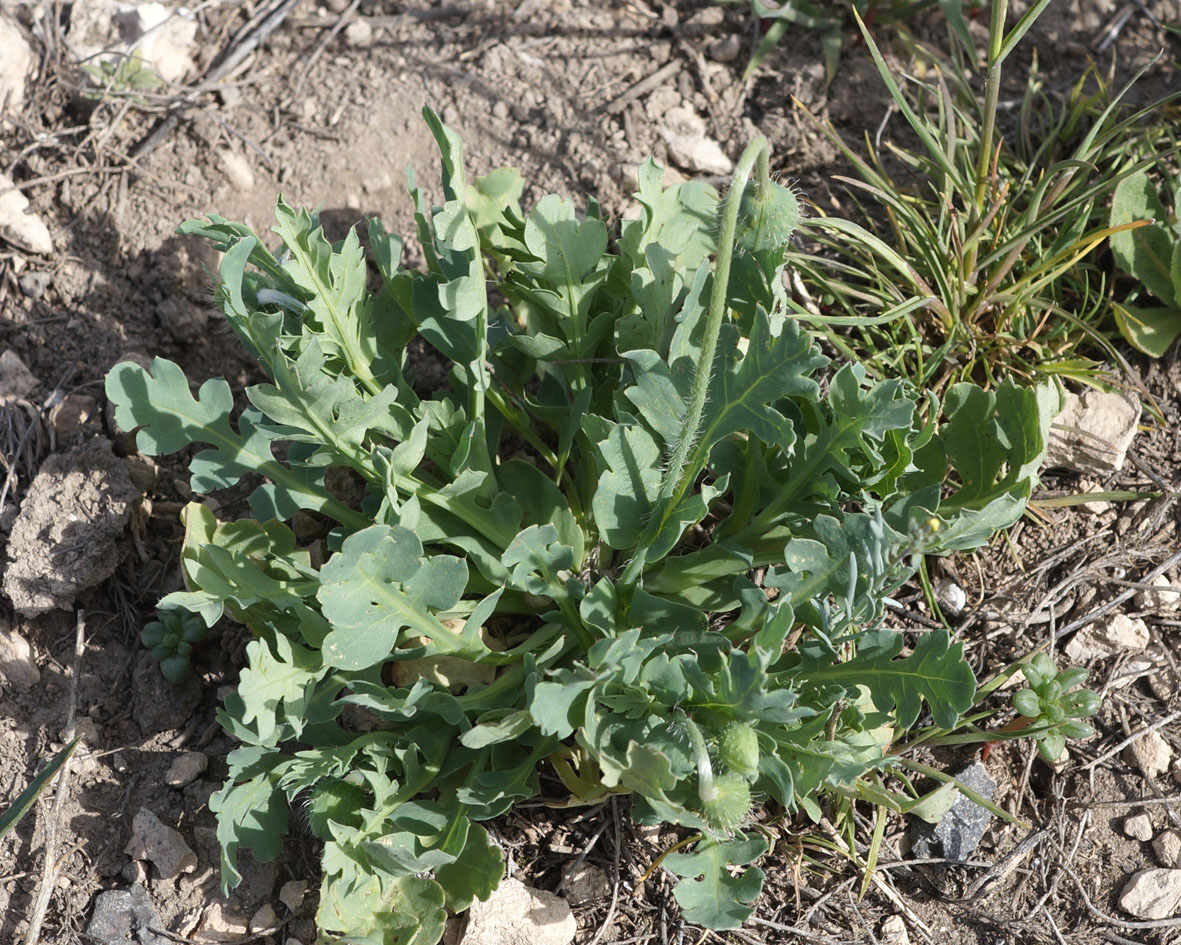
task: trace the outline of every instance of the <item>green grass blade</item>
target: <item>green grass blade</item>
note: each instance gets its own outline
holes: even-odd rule
[[[80,739],[76,737],[59,751],[40,773],[35,777],[16,799],[12,806],[0,816],[0,838],[4,837],[8,831],[15,827],[31,809],[39,796],[73,753]]]

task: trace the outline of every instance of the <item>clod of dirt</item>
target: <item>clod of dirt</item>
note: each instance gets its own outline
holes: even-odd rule
[[[1170,745],[1158,731],[1150,731],[1131,744],[1124,752],[1125,759],[1139,768],[1146,778],[1153,780],[1162,775],[1169,770],[1172,760],[1172,750]]]
[[[163,677],[158,662],[145,650],[141,655],[133,673],[133,686],[135,697],[133,716],[144,734],[148,735],[181,728],[185,725],[201,698],[201,687],[199,681],[192,675],[179,684],[172,684]]]
[[[27,689],[37,684],[40,680],[40,674],[35,662],[31,645],[23,636],[3,623],[0,623],[0,688]]]
[[[573,905],[579,905],[597,900],[610,894],[611,887],[605,872],[600,868],[591,864],[576,862],[563,871],[563,889],[565,898]]]
[[[48,254],[53,253],[53,242],[46,224],[39,216],[27,212],[29,201],[20,190],[8,189],[15,187],[14,181],[5,174],[0,174],[0,238],[6,240],[19,248],[31,253]]]
[[[1175,915],[1181,907],[1181,869],[1152,868],[1139,871],[1133,875],[1120,894],[1119,906],[1123,911],[1142,919],[1153,920],[1169,918]]]
[[[292,880],[283,884],[279,892],[279,900],[291,913],[297,913],[307,893],[308,883],[302,880]]]
[[[729,174],[733,168],[733,163],[717,142],[706,136],[705,122],[690,108],[681,106],[671,109],[665,114],[659,130],[667,145],[669,159],[684,169],[704,174],[722,175]]]
[[[189,751],[181,754],[172,761],[165,774],[165,783],[172,787],[183,788],[191,783],[208,769],[208,758],[204,753],[196,751]]]
[[[345,40],[348,45],[357,48],[365,48],[373,43],[373,27],[366,19],[356,19],[345,28]]]
[[[901,915],[891,915],[884,920],[879,931],[879,941],[884,945],[910,945],[909,932]]]
[[[97,400],[90,395],[74,393],[66,396],[51,412],[50,422],[59,441],[67,440],[82,429],[85,425],[97,416]]]
[[[24,398],[40,384],[39,380],[28,368],[16,353],[10,349],[0,354],[0,403],[4,403],[15,399]]]
[[[1126,818],[1123,824],[1123,830],[1126,836],[1141,841],[1147,841],[1152,839],[1153,831],[1151,817],[1145,813],[1140,813]]]
[[[88,939],[100,945],[171,945],[168,939],[151,930],[163,926],[162,920],[143,886],[135,885],[128,889],[103,892],[96,897],[93,914],[86,931]]]
[[[123,851],[136,860],[148,860],[155,866],[161,879],[171,879],[183,873],[195,872],[198,863],[196,855],[178,832],[160,821],[151,811],[141,807],[134,818],[131,839]]]
[[[7,111],[18,114],[24,102],[28,76],[33,64],[33,53],[20,28],[10,18],[0,16],[0,105]]]
[[[1169,828],[1158,835],[1153,841],[1153,849],[1161,866],[1165,868],[1175,869],[1181,867],[1181,830],[1174,828]]]
[[[720,7],[712,6],[696,12],[685,21],[681,28],[685,36],[698,37],[716,35],[717,31],[723,26],[725,19],[725,13]]]
[[[567,945],[572,942],[577,930],[577,923],[567,902],[550,892],[527,887],[517,879],[505,878],[487,902],[476,901],[471,907],[468,926],[462,941],[463,945]]]
[[[1079,630],[1064,648],[1065,654],[1077,664],[1095,659],[1103,659],[1122,653],[1138,653],[1144,651],[1150,641],[1149,630],[1141,618],[1131,618],[1123,614],[1115,614],[1106,623],[1095,622]]]
[[[1175,612],[1181,599],[1181,593],[1171,590],[1165,590],[1173,585],[1173,581],[1165,574],[1159,574],[1149,583],[1154,586],[1154,590],[1141,590],[1134,596],[1134,603],[1137,609],[1151,611],[1157,614],[1165,614]]]
[[[965,796],[958,795],[953,805],[937,824],[932,825],[917,820],[911,825],[912,849],[915,856],[921,858],[939,856],[958,862],[966,861],[977,848],[993,817],[990,812]],[[982,796],[991,799],[998,783],[989,774],[982,763],[976,762],[955,775],[958,780]]]
[[[69,608],[79,594],[112,576],[120,559],[114,548],[127,523],[133,506],[140,498],[123,461],[115,457],[108,440],[99,437],[82,446],[47,458],[22,501],[20,512],[13,526],[7,550],[9,561],[2,584],[16,611],[26,616],[36,616],[52,610]]]
[[[157,314],[161,324],[178,342],[189,343],[196,341],[209,331],[210,314],[207,310],[196,305],[184,297],[173,295],[164,299],[157,308]]]
[[[1064,407],[1053,425],[1046,462],[1046,467],[1063,467],[1080,472],[1103,476],[1123,469],[1128,449],[1136,434],[1141,412],[1140,400],[1128,395],[1089,390],[1080,395],[1067,392]]]

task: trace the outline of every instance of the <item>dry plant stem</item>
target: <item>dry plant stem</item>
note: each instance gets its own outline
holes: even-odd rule
[[[1055,641],[1096,620],[1132,597],[1137,593],[1136,589],[1130,588],[1118,595],[1110,601],[1091,612],[1071,622],[1056,632],[1054,636]],[[1172,555],[1164,562],[1156,567],[1143,578],[1142,583],[1150,584],[1153,579],[1168,570],[1181,561],[1181,550]]]
[[[1181,717],[1181,711],[1175,711],[1144,728],[1134,733],[1118,744],[1083,766],[1083,770],[1090,770],[1118,753],[1142,737],[1172,722]]]
[[[53,809],[45,829],[43,869],[25,941],[27,945],[37,945],[48,906],[55,888],[58,874],[58,864],[56,860],[57,842],[74,757],[72,753],[66,760],[58,777]],[[75,645],[71,687],[64,738],[68,741],[74,739],[78,688],[84,644],[85,621],[83,613],[80,609],[76,615]]]

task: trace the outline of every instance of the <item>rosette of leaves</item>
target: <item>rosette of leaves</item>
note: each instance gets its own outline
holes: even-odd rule
[[[203,444],[191,462],[192,489],[204,494],[258,475],[248,518],[222,523],[201,503],[188,505],[182,561],[187,587],[162,603],[199,613],[208,625],[227,614],[255,632],[236,694],[227,699],[220,721],[242,746],[229,756],[230,778],[214,798],[226,886],[236,884],[240,848],[265,861],[279,855],[294,803],[307,808],[309,828],[324,842],[319,926],[325,935],[383,943],[436,942],[447,916],[492,893],[504,864],[483,823],[540,794],[567,805],[631,793],[633,816],[700,831],[695,848],[666,860],[687,918],[713,929],[739,926],[761,888],[765,837],[743,829],[756,797],[817,816],[822,791],[855,794],[859,780],[887,764],[890,739],[925,712],[952,727],[976,694],[972,670],[942,631],[911,640],[879,626],[885,598],[915,571],[915,554],[973,547],[1020,516],[1035,480],[1058,395],[1047,389],[952,387],[941,404],[895,380],[871,383],[858,365],[833,366],[788,313],[781,276],[795,198],[771,182],[762,138],[741,157],[727,201],[702,182],[665,186],[654,162],[639,168],[638,214],[613,233],[593,200],[583,212],[554,194],[521,209],[522,177],[510,168],[467,182],[459,138],[426,111],[443,156],[442,204],[433,205],[410,177],[425,267],[404,269],[400,239],[371,222],[368,254],[355,233],[331,244],[311,214],[277,203],[277,252],[246,228],[218,217],[185,225],[223,250],[219,296],[228,320],[267,376],[238,414],[227,382],[210,379],[194,393],[176,364],[117,364],[106,381],[118,422],[151,455]],[[452,364],[446,388],[425,399],[415,392],[407,345],[417,336]],[[297,514],[322,523],[321,539],[301,546],[288,522]],[[335,486],[344,472],[364,487],[353,501]]]
[[[1064,753],[1066,738],[1083,739],[1094,735],[1094,729],[1086,720],[1098,711],[1102,700],[1094,690],[1076,687],[1087,680],[1089,672],[1086,668],[1072,667],[1060,673],[1053,659],[1045,653],[1039,653],[1021,670],[1030,686],[1013,694],[1013,705],[1021,715],[1019,722],[1026,726],[1025,731],[1036,739],[1039,754],[1049,764],[1055,764]]]
[[[162,674],[170,682],[178,684],[188,677],[192,670],[190,659],[193,646],[207,637],[209,628],[201,616],[182,608],[172,607],[158,609],[158,618],[146,624],[141,631],[141,641],[151,652],[152,657],[159,663]]]

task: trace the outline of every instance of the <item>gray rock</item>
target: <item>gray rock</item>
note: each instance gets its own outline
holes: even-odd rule
[[[1140,401],[1132,395],[1089,390],[1080,395],[1067,392],[1063,409],[1053,424],[1045,467],[1063,467],[1087,474],[1103,476],[1123,468],[1127,452],[1136,434],[1141,411]]]
[[[0,691],[7,687],[19,690],[28,689],[40,682],[40,675],[32,648],[27,639],[11,628],[0,617]]]
[[[21,293],[30,298],[38,299],[43,296],[51,283],[52,277],[49,272],[37,270],[35,271],[27,271],[20,276],[18,282]]]
[[[108,891],[97,895],[92,917],[85,934],[98,945],[171,945],[168,939],[151,930],[163,926],[161,918],[142,885],[135,885],[128,889]]]
[[[918,820],[911,825],[912,849],[915,856],[921,858],[941,856],[957,862],[966,861],[977,848],[993,817],[990,812],[965,796],[959,794],[950,809],[934,826]],[[959,781],[977,793],[991,800],[997,784],[988,774],[983,764],[977,762],[954,775]]]
[[[1132,876],[1120,894],[1119,907],[1124,911],[1141,919],[1154,920],[1170,918],[1176,915],[1181,906],[1181,870],[1175,869],[1152,868],[1139,871]]]

